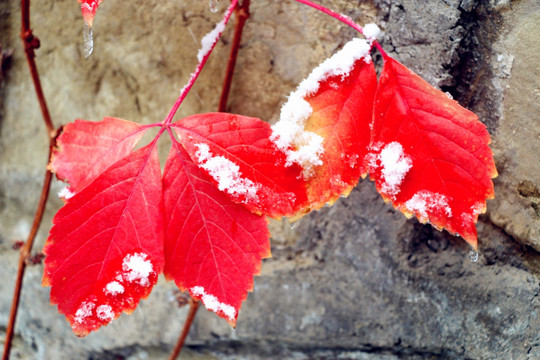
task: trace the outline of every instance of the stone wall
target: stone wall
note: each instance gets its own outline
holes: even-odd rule
[[[236,330],[205,309],[199,312],[183,356],[191,359],[540,359],[540,167],[540,69],[537,56],[540,52],[540,4],[534,0],[509,1],[501,0],[376,0],[372,1],[326,0],[319,2],[362,23],[376,21],[384,31],[381,44],[394,57],[477,113],[490,130],[499,177],[494,180],[496,196],[478,223],[480,259],[470,262],[465,241],[408,219],[383,202],[371,182],[363,179],[349,197],[306,217],[293,230],[286,221],[271,223],[273,258],[264,261],[261,276],[255,279],[255,288],[241,310]],[[194,67],[200,39],[221,17],[208,11],[207,0],[143,0],[131,2],[108,0],[101,5],[95,21],[95,52],[87,61],[82,56],[82,20],[75,0],[32,1],[32,25],[43,46],[37,51],[37,61],[53,120],[58,126],[79,118],[98,120],[109,115],[144,123],[163,120]],[[25,239],[30,228],[47,158],[47,140],[18,35],[20,6],[17,0],[0,1],[0,42],[3,50],[13,50],[0,91],[0,340],[7,322],[18,257],[12,242]],[[285,97],[314,67],[354,36],[354,32],[336,21],[292,1],[253,0],[242,46],[228,111],[275,121]],[[175,286],[162,281],[134,313],[81,340],[73,335],[66,321],[48,301],[49,289],[41,287],[42,265],[28,267],[17,326],[12,359],[165,359],[175,342],[188,309],[177,305]],[[228,29],[177,117],[216,110],[233,27]],[[52,218],[62,202],[52,195],[36,243],[36,252],[43,246]],[[53,195],[63,186],[54,182]]]

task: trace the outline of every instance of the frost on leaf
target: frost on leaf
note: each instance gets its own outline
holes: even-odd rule
[[[81,304],[78,308],[75,314],[75,319],[74,319],[76,323],[80,324],[84,322],[86,318],[92,316],[93,309],[95,308],[95,303],[94,303],[90,301],[85,301],[81,303]]]
[[[289,97],[288,102],[282,107],[280,120],[272,128],[271,141],[287,155],[287,164],[297,163],[303,167],[303,177],[307,180],[308,210],[318,209],[324,205],[333,203],[341,196],[347,195],[357,183],[360,177],[366,174],[364,160],[370,139],[370,124],[372,117],[373,102],[377,84],[376,73],[369,54],[370,46],[364,39],[353,39],[340,51],[317,67],[299,86]]]
[[[164,265],[163,244],[163,227],[161,173],[156,148],[150,145],[134,152],[111,166],[67,202],[54,217],[52,228],[44,249],[46,255],[43,284],[51,287],[51,302],[58,305],[59,311],[67,316],[76,335],[83,336],[108,323],[123,312],[132,312],[141,298],[147,297]]]
[[[153,266],[147,255],[143,253],[137,253],[133,254],[130,254],[125,257],[122,264],[123,276],[126,281],[139,284],[146,287],[150,285],[149,277],[153,274]]]
[[[433,212],[440,211],[445,212],[448,217],[452,216],[451,208],[449,207],[448,200],[444,195],[427,191],[421,191],[417,193],[410,199],[405,202],[405,208],[412,214],[413,214],[423,223],[427,222]]]
[[[69,182],[68,192],[62,192],[58,195],[68,200],[67,194],[75,194],[91,182],[111,165],[128,155],[133,149],[144,133],[141,129],[141,125],[129,121],[107,117],[98,122],[82,120],[77,120],[64,126],[61,134],[58,138],[56,147],[53,151],[48,169],[55,173],[58,179]]]
[[[243,178],[238,166],[234,163],[226,158],[221,156],[212,156],[212,155],[207,144],[202,143],[200,144],[194,144],[197,150],[196,155],[199,166],[208,172],[211,177],[217,182],[219,190],[224,191],[234,197],[242,195],[247,199],[257,201],[257,192],[259,187],[250,180]]]
[[[108,322],[112,321],[114,319],[115,315],[110,305],[100,305],[96,310],[97,317],[101,320]]]
[[[279,149],[287,154],[287,165],[298,164],[302,167],[304,179],[309,179],[313,177],[317,168],[323,164],[321,157],[325,150],[323,145],[324,137],[308,129],[308,123],[314,110],[307,98],[311,97],[316,98],[322,84],[328,84],[336,90],[340,91],[340,84],[350,77],[351,70],[357,66],[357,62],[371,63],[371,57],[369,56],[370,46],[365,40],[357,38],[349,42],[338,52],[314,69],[306,79],[302,81],[296,90],[290,94],[288,100],[282,107],[279,122],[272,127],[271,139]],[[327,81],[331,77],[331,82]]]
[[[195,298],[201,300],[207,309],[216,313],[232,322],[236,322],[237,313],[236,309],[232,306],[221,302],[214,296],[205,292],[204,288],[201,286],[196,286],[190,289],[190,294]]]
[[[404,180],[406,175],[412,167],[412,162],[409,156],[404,153],[403,148],[398,142],[392,142],[384,146],[380,152],[374,150],[369,157],[370,172],[374,174],[376,172],[380,173],[379,178],[378,189],[385,197],[393,198],[401,191],[400,186]]]
[[[60,192],[58,193],[58,197],[65,200],[69,200],[72,196],[73,198],[74,192],[73,194],[67,186],[63,188],[62,188]]]
[[[231,201],[224,192],[219,191],[205,172],[196,165],[180,144],[174,143],[166,163],[163,177],[165,220],[165,277],[174,280],[181,290],[189,290],[194,297],[201,299],[208,309],[215,312],[234,326],[241,305],[253,287],[253,276],[259,273],[262,259],[270,256],[269,234],[265,217],[254,214],[241,205]]]
[[[478,214],[485,211],[486,200],[494,197],[492,178],[497,175],[491,150],[488,146],[490,137],[485,127],[475,114],[464,108],[445,94],[431,86],[400,63],[387,57],[380,78],[375,101],[372,139],[369,156],[370,174],[382,196],[407,215],[414,214],[423,222],[428,221],[439,229],[445,228],[451,233],[460,235],[473,246],[478,246],[475,224]],[[386,169],[386,160],[396,166]],[[389,177],[402,185],[394,187]],[[392,150],[385,154],[386,149]]]
[[[234,202],[243,204],[250,210],[256,213],[276,217],[292,215],[305,206],[307,200],[305,186],[300,177],[300,169],[297,165],[285,167],[286,157],[281,151],[277,150],[269,138],[271,131],[270,126],[260,119],[225,113],[209,113],[187,117],[173,124],[180,141],[192,160],[200,166],[218,187]]]
[[[120,282],[116,281],[111,281],[111,282],[107,284],[104,290],[105,294],[115,296],[124,293],[124,287]],[[123,279],[118,279],[121,280]]]

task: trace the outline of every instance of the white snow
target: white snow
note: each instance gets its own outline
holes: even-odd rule
[[[305,124],[313,112],[312,108],[305,98],[317,92],[321,82],[333,76],[341,76],[342,81],[347,77],[357,60],[362,59],[368,63],[372,60],[369,54],[370,44],[364,39],[356,38],[347,43],[341,50],[315,68],[307,78],[300,83],[296,90],[289,95],[288,100],[281,108],[280,120],[272,128],[272,133],[270,139],[277,147],[287,155],[287,167],[295,163],[301,165],[303,170],[303,176],[306,180],[313,175],[315,167],[322,165],[322,161],[320,157],[324,152],[323,144],[324,140],[321,136],[305,130]]]
[[[403,148],[401,144],[397,142],[391,142],[384,147],[377,158],[380,162],[380,166],[382,167],[381,172],[384,178],[384,181],[382,185],[381,190],[390,196],[394,196],[400,192],[400,186],[406,175],[412,166],[412,160],[403,152]]]
[[[59,192],[58,193],[58,197],[67,200],[74,196],[74,193],[70,191],[68,187],[66,186]]]
[[[209,0],[209,7],[211,12],[213,13],[217,13],[219,11],[221,0]]]
[[[233,196],[245,195],[246,200],[258,200],[257,192],[260,186],[259,186],[249,179],[242,178],[239,166],[223,156],[212,156],[208,145],[204,143],[194,144],[197,149],[196,154],[198,166],[207,171],[212,178],[218,183],[218,188],[220,191],[224,191]]]
[[[96,312],[98,318],[104,321],[110,322],[114,317],[114,313],[112,310],[111,306],[107,305],[101,305],[97,307]]]
[[[120,294],[122,294],[124,291],[124,286],[117,281],[111,281],[111,282],[107,284],[104,290],[105,294],[114,296]]]
[[[197,54],[197,58],[200,64],[203,59],[211,50],[215,43],[217,42],[220,35],[225,29],[225,21],[223,20],[216,24],[215,28],[204,36],[201,41],[201,48]]]
[[[376,40],[380,34],[381,30],[380,29],[376,24],[372,23],[368,24],[366,24],[363,29],[363,33],[366,38],[369,42],[372,42]]]
[[[124,279],[130,282],[134,282],[139,284],[142,286],[150,286],[149,277],[153,272],[153,267],[151,261],[147,259],[147,254],[141,253],[136,253],[134,254],[126,256],[123,261],[122,267],[124,274]]]
[[[229,320],[234,321],[236,314],[236,309],[232,306],[221,302],[213,295],[206,293],[204,288],[201,286],[195,286],[190,289],[191,293],[195,296],[200,296],[202,301],[207,309],[214,312],[222,312]]]
[[[461,216],[461,221],[465,224],[475,222],[475,218],[481,213],[484,213],[486,209],[485,204],[481,202],[478,202],[473,205],[472,205],[470,209],[470,213],[466,212],[462,213]]]
[[[90,5],[89,3],[81,3],[80,5],[82,10],[86,10],[85,9],[90,12],[94,7],[95,4]]]
[[[95,305],[93,302],[89,301],[83,301],[77,310],[75,314],[75,320],[77,323],[81,323],[85,320],[84,319],[92,315],[92,310],[94,309]]]
[[[405,206],[409,211],[414,212],[418,212],[421,217],[421,220],[428,221],[428,215],[427,211],[432,211],[436,209],[442,208],[446,212],[447,216],[452,217],[452,212],[450,206],[449,206],[447,197],[441,194],[423,190],[416,193],[412,198],[405,202]]]

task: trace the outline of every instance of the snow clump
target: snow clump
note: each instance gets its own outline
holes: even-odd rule
[[[349,42],[338,52],[315,68],[308,77],[299,84],[298,88],[289,95],[288,100],[281,108],[280,120],[272,126],[272,132],[270,139],[278,149],[284,152],[287,156],[286,166],[297,164],[302,165],[304,179],[308,179],[314,175],[314,169],[322,164],[321,156],[324,152],[323,144],[324,140],[320,135],[305,130],[306,123],[314,110],[305,98],[316,93],[319,89],[320,83],[331,77],[340,76],[342,81],[348,76],[357,60],[362,59],[367,63],[372,62],[369,54],[371,47],[367,40],[356,38]]]
[[[147,259],[147,254],[141,253],[136,253],[131,255],[129,254],[125,257],[123,261],[122,268],[124,275],[125,280],[130,282],[134,282],[146,287],[150,285],[149,277],[153,272],[153,266],[150,260]]]

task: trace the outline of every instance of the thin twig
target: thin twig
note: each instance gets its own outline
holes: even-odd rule
[[[217,33],[210,47],[203,53],[201,58],[199,58],[199,62],[195,70],[192,74],[188,82],[181,91],[179,98],[178,98],[166,119],[163,121],[163,125],[169,125],[172,121],[178,109],[189,92],[200,74],[217,43],[222,34],[222,30]],[[227,9],[224,15],[222,22],[223,26],[227,25],[233,11],[238,5],[238,0],[231,0],[231,4]],[[217,29],[215,28],[210,34],[214,35],[213,32]]]
[[[232,44],[229,59],[226,75],[224,81],[224,83],[219,105],[219,112],[227,112],[227,104],[235,68],[237,57],[239,50],[244,26],[250,15],[249,10],[250,0],[244,0],[235,10],[237,20]]]
[[[23,41],[27,60],[36,93],[40,106],[44,122],[48,132],[49,139],[54,139],[56,135],[56,131],[53,125],[43,92],[36,64],[34,59],[35,55],[34,50],[40,47],[40,42],[38,38],[33,35],[30,25],[30,0],[21,0],[21,14],[22,20],[21,33],[20,35]]]
[[[250,0],[244,0],[241,5],[237,5],[235,9],[237,16],[235,28],[235,32],[232,44],[225,78],[220,99],[218,111],[222,113],[226,111],[228,95],[229,95],[233,76],[243,31],[244,25],[250,14],[249,12]],[[168,360],[176,360],[182,349],[198,309],[200,302],[190,298],[190,309],[181,334]]]
[[[48,197],[52,178],[52,174],[50,171],[46,171],[40,198],[34,219],[33,225],[27,240],[23,247],[21,248],[20,253],[17,276],[11,307],[9,320],[6,332],[3,360],[7,360],[9,359],[18,309],[20,300],[20,296],[23,284],[24,273],[26,268],[27,262],[30,257],[35,237],[40,226]]]
[[[180,353],[183,347],[186,338],[189,333],[192,324],[197,312],[200,302],[190,298],[190,307],[188,315],[185,321],[183,329],[181,334],[168,360],[176,360]]]
[[[30,257],[35,238],[41,224],[47,201],[50,190],[50,186],[52,178],[52,173],[46,170],[39,201],[34,218],[33,224],[24,246],[20,249],[20,253],[17,276],[6,334],[3,357],[3,360],[9,360],[11,349],[23,282],[24,275],[27,263]],[[36,93],[49,140],[49,157],[54,146],[57,132],[53,125],[44,95],[42,89],[37,67],[34,59],[35,55],[34,50],[40,47],[39,39],[33,35],[30,26],[30,0],[21,0],[21,37],[23,41],[27,60]]]

